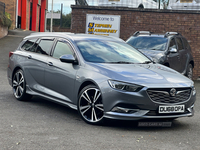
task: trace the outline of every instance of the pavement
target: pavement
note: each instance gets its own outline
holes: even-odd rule
[[[194,80],[197,92],[197,99],[195,105],[195,115],[192,117],[180,118],[173,121],[172,126],[167,128],[159,127],[138,127],[137,122],[131,121],[109,121],[103,126],[94,126],[84,123],[76,111],[66,107],[50,102],[39,97],[35,97],[27,102],[20,102],[15,99],[12,94],[12,89],[8,84],[7,77],[8,53],[16,48],[24,36],[28,35],[33,32],[20,30],[9,31],[9,35],[1,39],[0,40],[0,150],[34,150],[38,149],[43,150],[98,150],[106,149],[113,150],[168,150],[168,149],[175,150],[200,150],[200,118],[199,120],[200,112],[200,81],[195,81]]]

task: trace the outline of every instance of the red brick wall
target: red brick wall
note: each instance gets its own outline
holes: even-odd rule
[[[164,33],[168,31],[172,31],[181,33],[190,43],[195,63],[194,72],[194,79],[200,78],[200,11],[187,12],[183,11],[161,10],[145,10],[126,8],[112,8],[84,6],[84,7],[72,5],[72,15],[71,32],[81,33],[85,33],[86,21],[86,14],[94,14],[121,15],[120,33],[120,37],[125,40],[132,35],[137,31],[148,31],[160,33]]]

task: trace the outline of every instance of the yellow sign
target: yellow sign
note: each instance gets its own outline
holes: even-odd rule
[[[180,0],[180,3],[192,3],[194,1],[192,0]]]
[[[108,36],[112,36],[119,37],[120,35],[120,16],[118,15],[110,15],[92,14],[87,14],[86,21],[86,33],[89,34],[101,35]]]

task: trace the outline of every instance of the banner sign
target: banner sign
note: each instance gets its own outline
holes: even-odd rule
[[[119,37],[120,35],[120,16],[118,15],[110,15],[92,14],[87,14],[86,19],[86,34],[92,34],[99,35],[112,36]]]

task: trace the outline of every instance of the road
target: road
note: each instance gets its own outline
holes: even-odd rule
[[[13,96],[11,87],[8,85],[7,76],[8,53],[16,48],[24,36],[30,34],[29,31],[11,31],[8,36],[0,39],[0,150],[77,150],[100,150],[104,149],[109,150],[174,150],[199,150],[200,148],[200,103],[200,81],[195,81],[195,85],[197,90],[197,100],[195,106],[195,116],[188,118],[180,118],[173,121],[171,127],[138,127],[137,122],[123,121],[109,121],[103,126],[94,126],[84,123],[76,111],[71,109],[45,100],[38,97],[35,97],[27,102],[21,102],[16,100]]]

